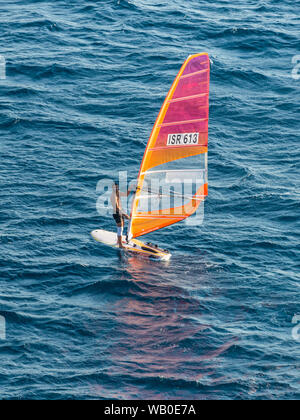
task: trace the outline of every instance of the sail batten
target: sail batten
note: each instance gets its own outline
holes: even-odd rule
[[[208,72],[208,69],[205,69],[203,70],[191,73],[184,75],[181,76],[182,79],[193,76],[198,74],[202,74]]]
[[[159,170],[143,172],[142,171],[141,175],[148,173],[149,174],[155,173],[159,173],[170,172],[168,173],[177,172],[175,173],[179,172],[186,173],[191,172],[195,172],[197,171],[197,167],[196,169],[188,169],[170,170],[172,169],[165,171],[167,170]]]
[[[206,146],[198,145],[200,146],[191,146],[189,147],[197,148],[198,152],[201,153],[201,152],[205,153],[207,150]],[[149,149],[149,151],[167,150],[169,150],[169,148],[164,146],[160,147],[158,147]],[[179,148],[177,149],[181,148],[180,149],[182,148],[179,146],[174,145],[173,148]]]
[[[183,124],[192,123],[203,122],[208,121],[208,118],[203,118],[201,119],[196,119],[180,121],[176,121],[168,123],[165,123],[157,125],[157,128],[163,127],[167,127],[172,125],[176,125]]]
[[[204,93],[204,94],[193,95],[184,97],[181,97],[169,100],[168,103],[173,103],[175,102],[189,100],[194,99],[200,97],[204,97],[208,96],[208,93]]]
[[[129,237],[137,237],[183,220],[194,213],[207,194],[207,153],[209,102],[209,56],[205,53],[189,56],[182,66],[170,89],[156,120],[148,142],[139,172],[137,190],[133,201]],[[153,183],[156,185],[155,190],[159,193],[153,194],[154,189],[150,187]],[[175,190],[172,194],[167,191],[171,189]],[[180,188],[186,190],[181,193]],[[171,169],[176,165],[176,169]]]

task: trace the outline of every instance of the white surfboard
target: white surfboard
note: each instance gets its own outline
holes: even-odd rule
[[[144,243],[137,239],[131,239],[128,243],[124,235],[122,238],[123,250],[129,252],[165,261],[170,259],[171,255],[169,251],[162,249],[155,245],[148,243]],[[117,237],[117,233],[99,229],[91,232],[92,237],[98,242],[111,247],[118,248]]]

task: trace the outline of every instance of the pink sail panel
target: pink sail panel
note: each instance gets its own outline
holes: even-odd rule
[[[173,135],[197,133],[197,143],[186,144],[180,144],[182,149],[188,148],[192,146],[207,146],[208,138],[209,97],[209,58],[207,54],[195,57],[189,60],[182,73],[176,82],[176,86],[173,93],[167,99],[164,115],[162,115],[161,121],[158,121],[152,134],[152,144],[149,144],[149,150],[154,150],[158,148],[168,147],[168,139],[170,135]],[[183,154],[186,156],[186,152],[182,150]]]
[[[186,76],[198,72],[202,70],[209,70],[209,59],[208,54],[204,54],[202,55],[198,55],[187,63],[184,70],[182,74],[182,76]]]
[[[178,123],[170,125],[165,125],[162,127],[157,127],[160,131],[156,141],[155,147],[149,150],[153,150],[157,148],[166,147],[168,137],[171,132],[171,128],[173,133],[193,133],[197,132],[199,134],[198,143],[197,145],[202,146],[207,146],[208,142],[208,135],[207,137],[208,129],[208,119],[201,119],[199,120],[195,120],[191,122]]]
[[[208,91],[209,87],[208,85],[207,70],[204,70],[200,72],[202,73],[197,73],[193,75],[186,77],[181,77],[175,92],[173,96],[173,99],[177,99],[183,97],[187,97],[191,96],[196,93],[195,92],[195,91],[199,92],[199,86],[201,86],[201,90],[205,93]]]

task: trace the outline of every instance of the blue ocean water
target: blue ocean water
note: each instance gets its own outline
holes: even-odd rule
[[[292,60],[299,53],[299,19],[294,1],[195,0],[164,2],[157,0],[48,1],[8,0],[0,4],[0,56],[6,60],[6,78],[0,79],[0,128],[1,244],[0,311],[3,334],[0,339],[0,397],[12,399],[126,399],[294,399],[300,396],[298,323],[299,307],[299,164],[299,81]],[[131,178],[136,177],[150,131],[166,94],[181,65],[189,54],[207,51],[211,58],[211,78],[209,144],[209,195],[205,205],[205,220],[201,226],[174,225],[148,237],[174,253],[170,263],[157,263],[122,255],[93,241],[88,232],[97,228],[114,229],[113,219],[97,214],[97,182],[104,177],[113,177],[117,170],[128,171]]]

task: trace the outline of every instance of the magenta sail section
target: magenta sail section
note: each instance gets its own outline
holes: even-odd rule
[[[192,96],[201,92],[207,94],[209,90],[209,72],[205,70],[204,72],[199,73],[180,79],[175,92],[173,96],[173,99],[184,97]]]
[[[164,120],[164,124],[167,123],[176,122],[187,121],[195,119],[203,119],[208,118],[208,107],[205,98],[201,97],[196,97],[195,99],[185,100],[174,102],[170,104]]]
[[[160,128],[160,135],[165,135],[179,133],[192,133],[190,132],[206,133],[207,135],[208,127],[208,119],[198,119],[200,120],[195,120],[191,122],[178,123],[170,125],[167,125]]]
[[[197,72],[203,70],[208,70],[209,68],[209,59],[208,55],[205,54],[205,55],[195,57],[195,58],[189,61],[182,75],[182,76],[186,76],[188,74]]]
[[[189,133],[198,133],[199,135],[198,146],[207,146],[208,140],[207,131],[208,133],[208,120],[199,120],[198,122],[196,121],[191,123],[175,124],[177,125],[167,126],[161,127],[157,139],[155,148],[160,148],[166,146],[168,137],[170,134]]]
[[[167,103],[167,110],[163,122],[155,128],[158,132],[155,145],[152,149],[168,147],[168,136],[174,134],[186,134],[197,133],[198,139],[197,146],[207,146],[208,134],[209,98],[209,58],[207,54],[204,54],[191,59],[187,64],[178,82],[175,90],[172,96]],[[181,147],[185,147],[183,144]]]

